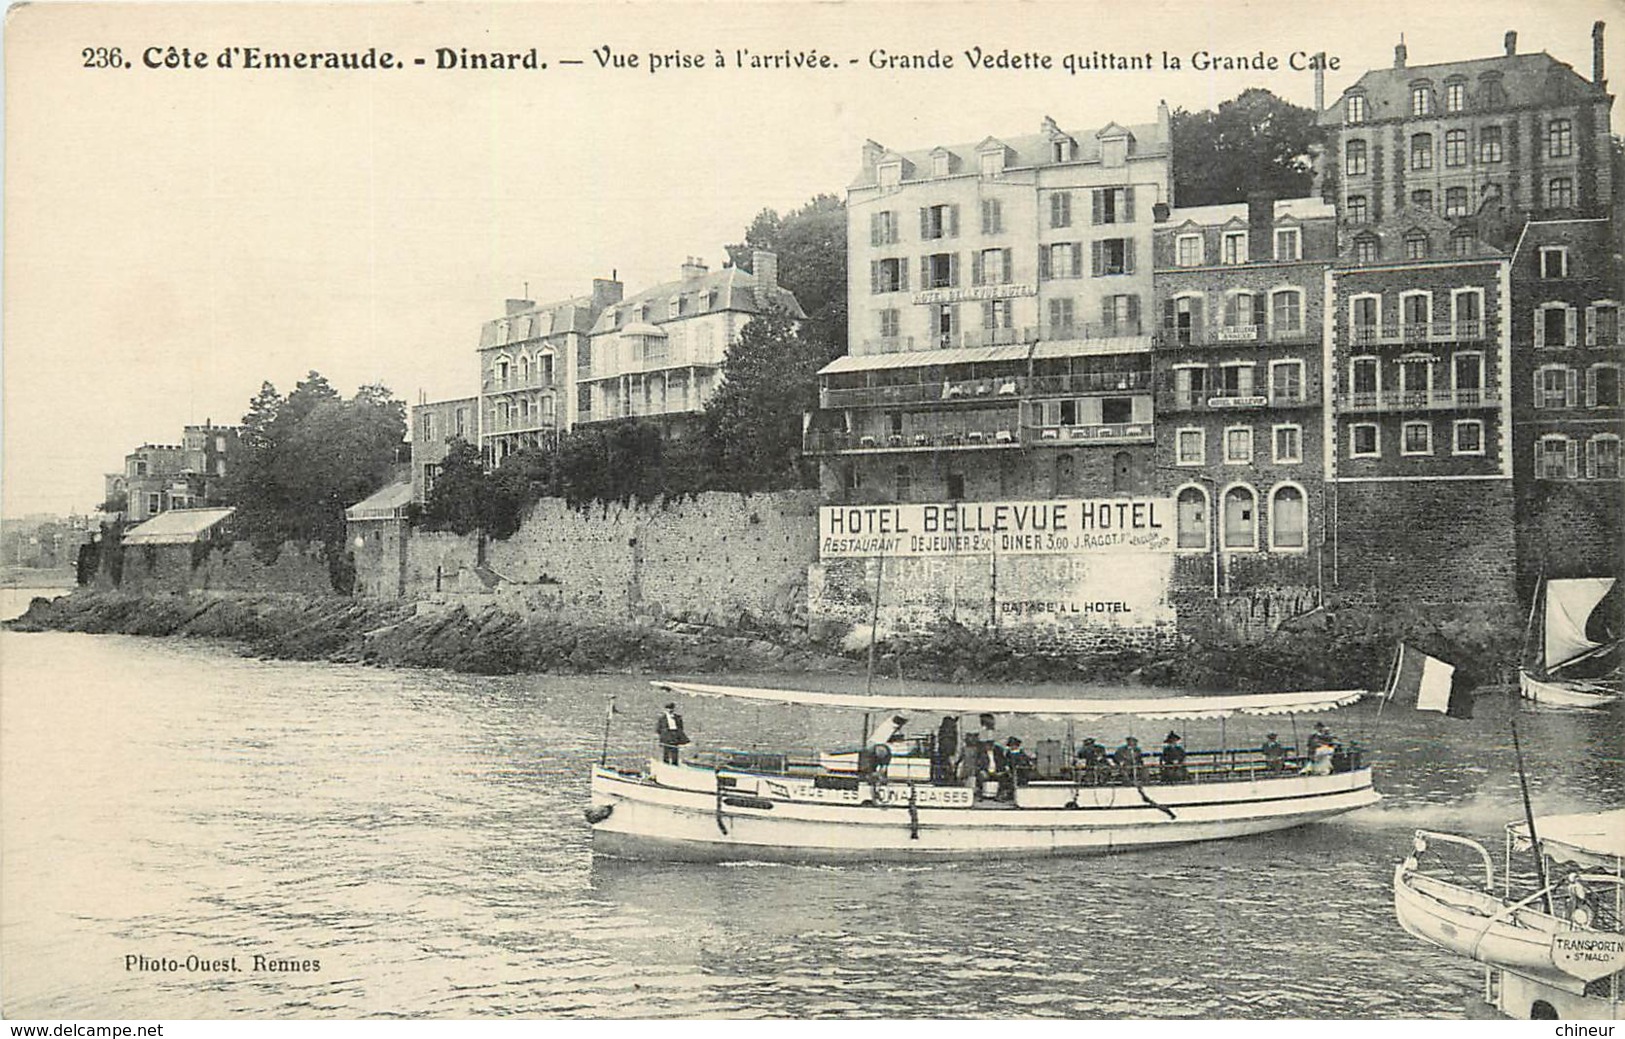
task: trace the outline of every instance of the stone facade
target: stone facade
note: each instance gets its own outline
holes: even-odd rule
[[[1620,332],[1621,297],[1625,294],[1625,270],[1620,269],[1618,231],[1603,219],[1530,222],[1521,234],[1512,262],[1512,393],[1514,424],[1512,454],[1517,500],[1520,586],[1527,594],[1541,577],[1625,576],[1621,537],[1622,485],[1620,453],[1625,424],[1620,385],[1625,358]]]

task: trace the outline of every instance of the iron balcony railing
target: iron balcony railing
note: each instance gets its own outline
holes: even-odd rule
[[[1059,425],[1036,425],[1024,423],[1021,436],[1029,446],[1064,446],[1093,443],[1150,443],[1154,441],[1154,424],[1148,421],[1142,422]]]
[[[1274,328],[1264,325],[1247,324],[1230,326],[1203,326],[1199,328],[1168,326],[1160,327],[1155,334],[1155,344],[1160,348],[1196,348],[1265,344],[1287,344],[1319,341],[1319,330],[1305,327],[1287,328]]]
[[[820,408],[887,407],[912,404],[999,402],[1032,397],[1146,391],[1152,386],[1152,373],[1142,370],[1129,370],[1038,376],[1007,376],[927,383],[909,383],[891,386],[822,389],[820,395]]]
[[[1498,388],[1445,388],[1432,390],[1396,390],[1344,392],[1337,395],[1338,409],[1345,412],[1394,412],[1428,410],[1474,409],[1500,406],[1501,396]]]
[[[1350,342],[1355,345],[1400,345],[1418,343],[1472,341],[1483,340],[1485,333],[1484,323],[1478,320],[1463,320],[1450,322],[1411,322],[1393,326],[1358,324],[1350,325]]]
[[[828,454],[878,452],[915,452],[1019,447],[1021,443],[1018,426],[1000,429],[906,434],[867,434],[821,431],[804,434],[803,452],[807,454]]]
[[[1139,349],[1132,341],[1146,334],[1139,321],[1114,323],[1077,322],[989,328],[970,328],[921,336],[903,335],[873,337],[863,340],[861,354],[873,354],[1014,345],[1030,345],[1042,341],[1073,342],[1086,341],[1100,344],[1102,349],[1094,352],[1121,352]]]

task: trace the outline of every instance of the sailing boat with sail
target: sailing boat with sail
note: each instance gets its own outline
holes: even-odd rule
[[[1620,690],[1593,679],[1574,677],[1564,672],[1586,661],[1594,660],[1618,646],[1618,637],[1605,641],[1594,641],[1587,635],[1587,627],[1593,613],[1615,584],[1613,577],[1545,580],[1531,609],[1531,629],[1535,612],[1545,602],[1539,660],[1520,669],[1520,693],[1526,699],[1549,706],[1589,708],[1606,707],[1622,699]]]

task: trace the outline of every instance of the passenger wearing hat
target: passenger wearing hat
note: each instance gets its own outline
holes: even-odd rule
[[[1171,731],[1167,734],[1160,756],[1160,766],[1161,778],[1164,783],[1184,782],[1190,778],[1185,764],[1186,752],[1181,742],[1182,738],[1177,732]]]
[[[680,747],[691,742],[685,732],[682,716],[676,712],[675,702],[668,702],[664,707],[663,712],[657,721],[656,730],[665,763],[674,765],[680,763]]]
[[[1016,786],[1025,784],[1030,779],[1035,767],[1035,763],[1031,756],[1022,748],[1022,742],[1019,737],[1011,736],[1006,740],[1000,774],[1000,799],[1013,800]]]
[[[1125,742],[1116,749],[1113,758],[1118,773],[1125,781],[1135,785],[1140,784],[1143,765],[1143,753],[1139,747],[1136,737],[1130,735],[1125,738]]]
[[[1277,733],[1271,732],[1266,734],[1265,740],[1260,749],[1265,759],[1266,769],[1271,772],[1281,772],[1286,770],[1286,748],[1279,743]]]
[[[1077,751],[1076,756],[1077,767],[1081,770],[1083,781],[1093,785],[1101,782],[1107,757],[1105,749],[1092,737],[1085,737]]]
[[[1317,775],[1329,775],[1333,770],[1333,760],[1338,748],[1337,741],[1324,722],[1316,722],[1314,731],[1306,742],[1312,758],[1302,771]]]

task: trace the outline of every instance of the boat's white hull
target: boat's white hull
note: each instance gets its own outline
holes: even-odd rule
[[[1321,776],[1305,775],[1218,783],[1150,784],[1142,792],[1133,786],[1023,787],[1020,793],[1023,804],[924,804],[925,798],[949,793],[945,788],[918,787],[911,807],[906,785],[885,787],[878,805],[867,787],[830,804],[779,798],[748,775],[718,796],[709,770],[655,766],[650,777],[597,768],[592,779],[595,851],[620,857],[689,861],[859,862],[1085,855],[1234,837],[1291,827],[1371,805],[1379,799],[1367,770]]]
[[[1501,967],[1578,994],[1584,991],[1584,982],[1560,970],[1553,962],[1551,950],[1553,933],[1569,929],[1561,920],[1526,908],[1502,916],[1505,904],[1491,893],[1471,889],[1413,872],[1403,863],[1395,869],[1394,901],[1397,920],[1409,934],[1443,949],[1485,964]]]
[[[1618,1017],[1620,1004],[1587,994],[1584,980],[1564,971],[1553,959],[1553,937],[1558,934],[1597,934],[1577,930],[1572,924],[1529,907],[1511,910],[1498,896],[1417,873],[1409,860],[1396,868],[1394,879],[1394,904],[1397,921],[1414,937],[1497,970],[1497,1005],[1504,1013],[1524,1019],[1534,1015],[1536,1004],[1543,1004],[1559,1017],[1596,1019]]]
[[[1578,681],[1567,681],[1537,678],[1526,671],[1520,671],[1520,693],[1523,698],[1545,705],[1568,708],[1604,708],[1621,700],[1621,693],[1593,683]]]

